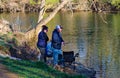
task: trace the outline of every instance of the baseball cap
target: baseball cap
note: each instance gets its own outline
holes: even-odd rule
[[[64,28],[60,25],[56,25],[56,29],[62,29]]]

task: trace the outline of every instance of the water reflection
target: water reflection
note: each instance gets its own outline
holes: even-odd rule
[[[74,13],[72,16],[71,13],[60,13],[56,15],[54,19],[50,21],[47,25],[49,26],[49,30],[48,34],[50,39],[51,39],[51,35],[53,30],[57,24],[59,24],[63,26],[63,36],[64,40],[68,43],[63,48],[64,51],[69,51],[73,50],[75,52],[79,52],[80,54],[79,58],[75,60],[85,65],[95,69],[97,72],[97,78],[119,78],[120,76],[120,54],[120,48],[119,50],[120,42],[120,20],[120,14],[112,14],[108,13],[104,14],[101,13],[101,16],[99,14],[88,12],[81,12],[79,13]],[[6,15],[4,14],[0,15],[1,17],[5,18],[12,23],[13,23],[16,21],[17,24],[20,24],[22,30],[26,30],[31,26],[35,26],[35,25],[37,21],[37,14],[33,14],[16,14]],[[103,22],[106,21],[107,21],[107,23]],[[102,19],[101,17],[102,16]]]
[[[0,15],[0,19],[4,19],[10,22],[10,23],[16,31],[20,31],[24,32],[28,30],[26,29],[32,28],[36,25],[37,19],[38,16],[37,15],[39,14],[35,13],[30,14],[29,12],[29,14],[23,13],[10,13],[12,14],[8,13],[3,13],[1,14]]]

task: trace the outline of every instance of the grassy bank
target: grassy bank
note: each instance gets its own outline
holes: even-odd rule
[[[59,2],[59,0],[46,0],[46,4],[55,4]],[[33,0],[28,1],[31,3],[29,4],[40,4],[40,1],[36,2]]]
[[[10,71],[11,71],[18,74],[20,77],[21,78],[86,78],[80,75],[70,75],[56,70],[51,67],[48,66],[42,62],[34,62],[22,60],[17,61],[19,60],[12,60],[8,58],[4,58],[0,57],[0,62],[4,65],[8,67]]]

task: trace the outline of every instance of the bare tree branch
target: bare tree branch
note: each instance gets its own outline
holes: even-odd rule
[[[45,10],[45,0],[41,0],[40,9],[38,21],[38,23],[41,22],[41,21],[43,18]]]
[[[36,28],[33,29],[29,31],[25,34],[26,36],[27,37],[31,35],[32,36],[28,38],[30,38],[34,35],[32,34],[35,33],[34,36],[38,34],[41,28],[41,26],[47,24],[57,13],[60,9],[64,7],[64,5],[65,5],[71,0],[66,0],[64,1],[57,6],[59,7],[56,7],[52,13],[50,13],[48,17],[44,19],[43,19],[40,21],[39,22],[36,27]]]

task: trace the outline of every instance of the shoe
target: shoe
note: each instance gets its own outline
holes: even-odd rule
[[[60,65],[61,69],[62,68],[66,67],[64,65]]]
[[[60,67],[58,66],[60,65],[54,65],[53,69],[54,67],[55,69]]]

